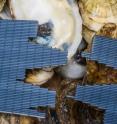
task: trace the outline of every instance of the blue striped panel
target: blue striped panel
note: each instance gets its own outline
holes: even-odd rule
[[[38,24],[36,21],[28,21],[0,20],[0,44],[1,42],[0,49],[0,112],[18,114],[31,116],[38,117],[45,117],[45,113],[38,112],[34,110],[30,110],[29,108],[31,107],[44,106],[48,106],[55,107],[55,97],[56,93],[53,91],[49,91],[46,89],[37,87],[30,84],[26,84],[21,82],[16,81],[16,78],[20,78],[23,79],[25,74],[25,69],[28,68],[40,68],[44,67],[57,66],[65,64],[67,61],[67,53],[56,49],[48,48],[45,46],[29,43],[28,40],[29,37],[35,37],[37,36],[37,32]]]
[[[84,52],[83,51],[82,56],[87,58],[88,59],[98,61],[98,62],[114,68],[117,69],[117,39],[113,39],[101,36],[95,36],[93,40],[92,51],[91,53]]]
[[[117,124],[117,85],[113,85],[115,84],[111,85],[97,85],[89,86],[91,85],[82,86],[78,86],[76,92],[76,94],[74,98],[77,100],[79,100],[85,103],[92,104],[90,105],[96,106],[102,109],[105,109],[106,110],[104,118],[104,124]]]

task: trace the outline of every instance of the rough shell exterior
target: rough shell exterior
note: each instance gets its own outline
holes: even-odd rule
[[[84,25],[87,27],[91,30],[95,31],[99,31],[104,24],[109,23],[117,23],[117,0],[79,0],[79,6],[81,13],[81,17],[82,15]]]
[[[105,24],[97,33],[97,35],[106,36],[112,38],[117,38],[117,25],[113,23],[107,23],[109,24]]]
[[[117,38],[117,24],[112,23],[108,23],[103,26],[102,27],[99,31],[96,32],[89,29],[85,26],[83,26],[83,36],[88,43],[89,45],[89,48],[92,42],[92,38],[93,40],[94,35],[99,35],[108,37],[113,38]]]
[[[0,12],[1,12],[6,2],[6,0],[0,0]]]

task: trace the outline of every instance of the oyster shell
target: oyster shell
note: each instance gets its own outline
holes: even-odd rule
[[[77,4],[73,2],[74,3],[68,4],[70,3],[66,0],[35,0],[35,3],[34,0],[28,0],[28,2],[24,0],[9,0],[9,6],[11,14],[14,19],[26,19],[36,20],[38,21],[40,25],[45,23],[50,22],[53,24],[52,34],[53,40],[50,40],[50,43],[47,45],[53,48],[57,48],[63,50],[65,50],[64,46],[67,46],[68,54],[68,58],[71,58],[75,53],[81,41],[82,37],[81,33],[82,31],[82,23],[81,16],[80,16]]]
[[[0,0],[0,12],[1,12],[6,2],[6,0]]]
[[[9,0],[9,6],[11,14],[14,19],[33,20],[37,20],[41,26],[39,26],[41,31],[43,31],[41,35],[41,38],[39,36],[37,44],[38,43],[43,44],[53,48],[57,48],[63,50],[68,50],[68,61],[70,61],[73,56],[74,56],[80,43],[82,39],[82,21],[77,4],[74,2],[70,1],[70,3],[66,0],[34,0],[28,0],[28,2],[24,0]],[[53,72],[52,75],[47,72],[40,73],[38,70],[38,73],[32,73],[27,76],[25,80],[26,82],[31,83],[38,85],[40,85],[48,81],[48,76],[46,76],[44,75],[48,73],[49,77],[49,79],[53,76]],[[52,39],[52,40],[45,41],[45,39],[41,40],[43,38],[42,35],[46,35],[44,34],[48,32],[45,32],[45,28],[47,29],[48,26],[43,24],[48,24],[48,23],[52,25],[52,32],[49,26],[48,30],[49,29],[49,35],[51,31]],[[41,76],[42,78],[42,79],[40,78]],[[32,7],[33,5],[33,9]]]
[[[84,38],[89,44],[91,46],[93,36],[97,34],[97,35],[101,35],[106,36],[113,38],[116,38],[116,32],[117,28],[116,30],[117,18],[117,0],[79,0],[78,5],[79,3],[79,7],[83,21],[83,36]],[[111,33],[108,31],[111,30]]]
[[[99,31],[104,24],[107,23],[117,23],[117,0],[79,0],[79,6],[83,20],[83,24],[90,29],[94,31]]]

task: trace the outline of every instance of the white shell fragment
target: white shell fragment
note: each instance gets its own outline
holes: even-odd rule
[[[74,59],[71,59],[67,64],[67,65],[59,67],[59,69],[57,70],[64,78],[71,79],[79,79],[83,77],[86,73],[86,65],[82,65],[77,63]]]

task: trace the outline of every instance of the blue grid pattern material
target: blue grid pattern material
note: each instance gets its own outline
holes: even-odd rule
[[[16,84],[16,88],[0,88],[0,112],[7,113],[23,115],[35,117],[45,118],[45,113],[30,109],[32,107],[45,106],[55,107],[55,99],[56,95],[55,91],[48,91],[47,89],[41,88],[34,86],[29,85],[27,84],[23,84],[23,83],[19,85],[17,84],[19,83],[15,82]]]
[[[55,66],[62,65],[66,63],[67,59],[67,54],[66,52],[62,52],[59,50],[54,49],[43,46],[37,44],[33,44],[28,42],[28,38],[36,37],[37,35],[38,23],[35,21],[22,21],[0,20],[0,112],[10,113],[17,114],[32,116],[44,117],[45,113],[38,112],[34,110],[29,109],[30,107],[45,106],[49,106],[54,107],[55,105],[55,92],[53,91],[49,91],[46,89],[42,89],[38,87],[28,84],[24,84],[26,83],[16,81],[16,79],[23,79],[25,74],[25,69],[28,68],[28,69],[33,68],[37,68]]]
[[[46,48],[48,47],[37,44],[32,44],[28,42],[28,38],[31,37],[35,37],[37,36],[37,32],[38,24],[36,21],[16,21],[4,20],[0,20],[0,43],[1,41],[0,50],[0,56],[1,58],[6,58],[8,60],[4,60],[5,62],[7,61],[6,65],[7,64],[10,63],[10,59],[13,67],[13,64],[14,66],[16,61],[17,61],[19,65],[20,66],[37,67],[56,66],[65,64],[67,60],[67,52],[62,52],[59,50],[50,48]],[[4,63],[2,59],[0,62]],[[2,54],[3,53],[5,54]]]
[[[105,109],[106,111],[105,113],[104,124],[117,124],[117,85],[113,85],[115,84],[111,85],[97,85],[89,86],[91,85],[82,86],[78,86],[76,92],[75,99],[78,100],[82,101],[82,102],[90,104],[94,106],[96,106],[102,109]]]
[[[87,58],[88,59],[98,61],[98,62],[106,65],[107,66],[112,67],[116,69],[117,69],[117,39],[113,39],[102,36],[95,36],[93,40],[92,51],[91,53],[84,52],[83,51],[82,56]]]

